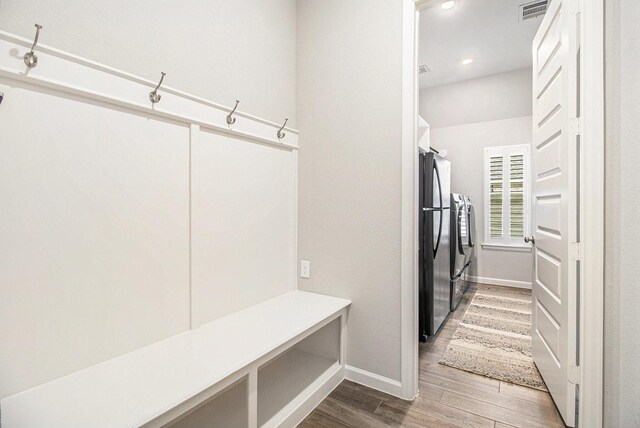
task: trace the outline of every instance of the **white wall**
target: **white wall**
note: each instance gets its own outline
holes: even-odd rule
[[[167,0],[139,0],[119,3],[95,0],[67,0],[63,2],[51,0],[0,0],[0,29],[29,38],[35,35],[34,22],[43,25],[40,42],[101,63],[153,80],[159,79],[161,70],[167,73],[165,84],[225,105],[233,106],[235,99],[241,100],[240,110],[278,123],[288,116],[290,126],[295,126],[295,55],[296,9],[295,0],[272,0],[267,2],[258,0],[197,0],[186,2],[178,2]]]
[[[640,171],[637,166],[640,161],[640,146],[637,139],[640,134],[640,104],[637,97],[640,92],[640,50],[640,34],[636,25],[640,17],[640,3],[634,0],[610,1],[606,0],[606,134],[605,149],[606,153],[605,248],[605,427],[640,427],[640,408],[637,403],[640,392],[640,365],[637,360],[640,347],[640,289],[637,285],[637,280],[640,276],[640,266],[638,246],[640,239],[640,223],[637,216],[640,211]]]
[[[298,280],[300,289],[349,298],[353,303],[350,313],[348,333],[348,364],[394,380],[400,380],[401,286],[401,188],[402,4],[401,0],[298,0],[298,29],[297,110],[300,133],[299,176],[299,259],[311,260],[311,278]]]
[[[531,144],[531,116],[521,117],[432,129],[431,134],[432,146],[441,149],[446,149],[452,166],[451,192],[468,194],[474,204],[476,218],[477,242],[483,242],[484,224],[483,199],[484,195],[483,182],[483,160],[485,147],[524,144]],[[532,283],[532,256],[530,252],[516,252],[499,249],[487,249],[477,245],[476,250],[476,262],[470,273],[474,277],[497,279],[503,281]]]
[[[420,90],[420,114],[431,126],[431,146],[439,150],[446,149],[452,165],[451,192],[468,194],[475,204],[477,237],[478,242],[484,241],[483,185],[484,147],[526,144],[531,144],[532,123],[531,114],[532,106],[531,69],[527,68],[427,89]],[[530,285],[532,278],[532,256],[530,252],[517,252],[500,249],[488,249],[478,246],[476,252],[477,264],[470,274],[477,277],[495,279],[522,286]]]
[[[295,280],[292,275],[293,253],[292,231],[295,226],[292,211],[295,200],[292,193],[294,177],[292,170],[295,165],[292,151],[241,141],[210,132],[201,132],[197,140],[191,143],[191,233],[192,253],[191,262],[192,328],[295,289]]]
[[[515,117],[530,116],[532,111],[532,73],[531,68],[525,68],[483,77],[420,90],[420,115],[434,128],[503,119]]]
[[[6,96],[2,106],[0,134],[0,197],[5,206],[0,213],[0,335],[4,351],[0,353],[0,397],[4,397],[181,332],[189,328],[189,131],[186,127],[6,85],[1,77],[0,89]]]
[[[5,203],[0,213],[0,329],[3,350],[0,354],[0,399],[120,355],[295,288],[295,186],[297,133],[287,130],[286,145],[275,139],[276,127],[257,120],[240,117],[232,135],[224,131],[226,111],[166,91],[160,104],[152,108],[145,98],[149,87],[105,69],[49,52],[39,52],[41,65],[24,82],[24,64],[11,53],[22,49],[9,35],[0,36],[0,90],[5,96],[0,109],[0,199]]]

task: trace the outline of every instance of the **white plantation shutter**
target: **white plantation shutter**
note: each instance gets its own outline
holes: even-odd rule
[[[510,195],[510,238],[524,238],[524,154],[510,155],[509,171],[510,177],[510,185],[509,189]]]
[[[489,160],[489,178],[490,182],[489,187],[489,194],[490,210],[489,214],[490,230],[490,236],[493,238],[502,238],[503,230],[503,173],[504,159],[502,155],[497,156],[491,156]]]
[[[485,242],[490,244],[523,245],[523,238],[527,232],[528,223],[529,187],[529,145],[519,145],[517,146],[491,147],[485,149]]]

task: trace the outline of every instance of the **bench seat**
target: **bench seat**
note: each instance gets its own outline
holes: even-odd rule
[[[3,428],[40,427],[119,427],[162,426],[210,398],[244,376],[257,376],[258,368],[328,323],[345,314],[350,301],[343,299],[299,291],[293,291],[180,334],[0,400],[0,411]],[[256,404],[249,402],[249,426],[256,426]],[[257,377],[248,384],[257,384]]]

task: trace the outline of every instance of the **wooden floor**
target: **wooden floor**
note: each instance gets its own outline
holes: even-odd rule
[[[420,345],[420,395],[411,403],[349,381],[343,382],[299,425],[303,428],[388,427],[486,427],[496,428],[517,427],[565,427],[548,393],[488,378],[438,364],[439,360],[468,306],[475,291],[473,283],[457,309],[449,317],[437,335],[430,338],[428,342]]]

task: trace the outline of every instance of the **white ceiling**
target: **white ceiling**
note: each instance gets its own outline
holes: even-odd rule
[[[542,17],[519,21],[519,6],[528,0],[456,0],[454,8],[447,10],[441,8],[442,1],[436,1],[428,8],[423,10],[420,17],[419,65],[427,64],[431,72],[419,75],[421,88],[430,87],[531,66],[532,62],[531,45]],[[471,64],[463,65],[462,61],[467,58],[474,59]]]

